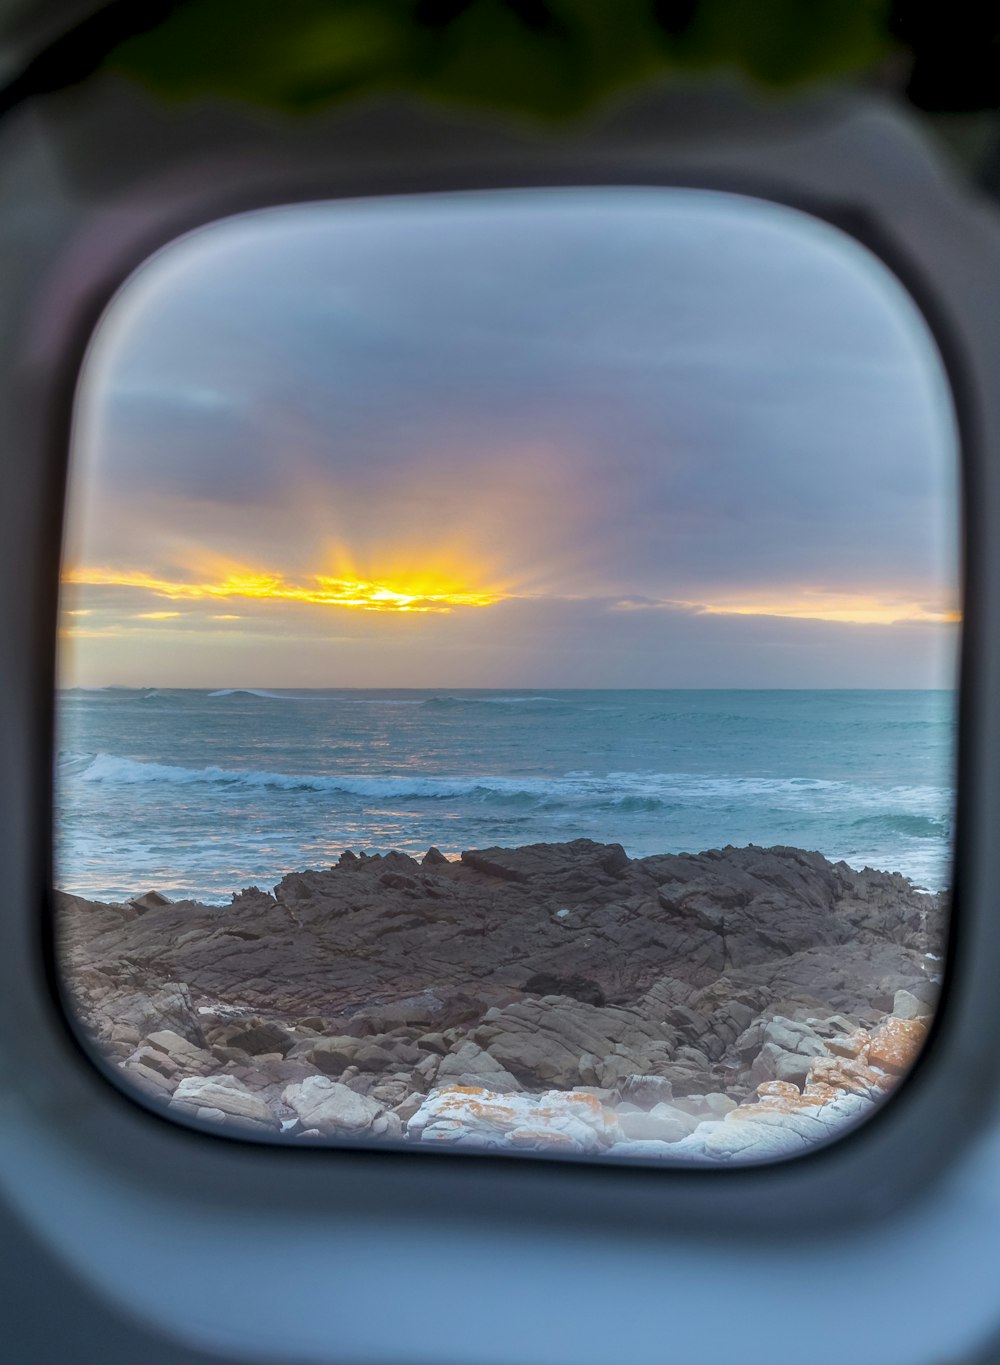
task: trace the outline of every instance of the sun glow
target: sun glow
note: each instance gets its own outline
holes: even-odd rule
[[[121,587],[142,590],[171,601],[240,599],[297,602],[315,605],[358,609],[373,612],[435,613],[449,612],[456,607],[486,607],[502,599],[506,595],[498,592],[464,591],[441,583],[398,586],[361,579],[335,577],[319,574],[297,582],[277,573],[231,572],[217,582],[188,582],[155,576],[144,572],[103,568],[77,567],[68,569],[63,576],[63,583],[86,587]],[[144,613],[144,619],[165,619],[180,613]]]

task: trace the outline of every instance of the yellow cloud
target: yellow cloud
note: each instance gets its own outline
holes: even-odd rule
[[[486,607],[506,600],[546,597],[546,593],[519,593],[497,588],[489,591],[457,586],[458,574],[438,565],[380,581],[350,574],[313,574],[296,578],[277,573],[254,571],[218,558],[198,564],[203,576],[197,581],[158,576],[139,570],[78,566],[65,570],[63,583],[79,587],[112,587],[133,589],[175,602],[225,603],[231,601],[297,603],[381,613],[425,614],[450,612],[455,608]],[[886,592],[853,593],[806,586],[802,588],[743,590],[706,600],[675,598],[624,598],[614,605],[617,610],[677,609],[709,616],[774,617],[862,625],[890,625],[900,623],[947,624],[960,622],[962,614],[948,602],[928,602],[927,595]],[[187,615],[179,610],[132,612],[132,620],[168,621]],[[211,621],[242,620],[240,612],[212,613]],[[555,594],[563,601],[587,601],[586,594]],[[66,615],[85,614],[78,609]]]
[[[503,594],[458,590],[442,583],[428,584],[423,578],[418,585],[390,584],[356,579],[314,575],[299,583],[277,574],[240,571],[231,573],[218,582],[189,582],[157,577],[145,572],[81,566],[68,569],[63,576],[63,583],[79,586],[108,586],[140,589],[171,600],[216,600],[239,599],[289,601],[380,612],[424,613],[449,611],[454,607],[484,607],[502,599]],[[145,613],[143,619],[162,619],[179,613]]]

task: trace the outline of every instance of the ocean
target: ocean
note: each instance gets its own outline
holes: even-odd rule
[[[632,857],[749,844],[799,846],[847,863],[900,872],[928,891],[949,885],[957,702],[953,691],[501,690],[193,690],[63,689],[57,701],[56,880],[60,887],[95,899],[121,900],[150,889],[220,904],[249,884],[269,888],[287,872],[331,865],[343,850],[423,854],[431,844],[452,855],[468,848],[587,838],[621,843]]]

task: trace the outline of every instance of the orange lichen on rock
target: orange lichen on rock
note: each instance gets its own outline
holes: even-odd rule
[[[803,1093],[804,1098],[810,1104],[818,1106],[826,1105],[843,1096],[844,1090],[824,1082],[815,1080],[807,1080]]]
[[[725,1116],[726,1121],[752,1120],[760,1117],[762,1111],[770,1113],[791,1113],[822,1102],[817,1097],[807,1097],[794,1083],[779,1081],[765,1081],[757,1087],[758,1102],[744,1104],[728,1112]]]
[[[608,1110],[595,1095],[585,1092],[577,1092],[573,1091],[560,1096],[563,1102],[582,1106],[590,1110],[594,1116],[607,1115]]]
[[[888,1090],[894,1083],[893,1079],[860,1060],[844,1057],[831,1056],[817,1058],[810,1067],[806,1082],[805,1093],[819,1095],[827,1090],[863,1094],[870,1093],[873,1089]],[[817,1098],[812,1103],[825,1102]]]
[[[498,1123],[516,1123],[519,1117],[518,1111],[505,1101],[508,1097],[481,1087],[451,1086],[438,1091],[440,1116],[445,1119],[452,1113],[463,1115],[472,1115],[477,1118]]]
[[[762,1082],[757,1088],[757,1092],[760,1102],[770,1104],[774,1107],[780,1102],[801,1099],[801,1091],[794,1083],[776,1080]]]
[[[555,1118],[565,1114],[567,1105],[578,1105],[587,1111],[587,1117],[599,1118],[605,1113],[604,1107],[595,1096],[588,1094],[567,1093],[549,1091],[544,1093],[536,1109],[539,1118]],[[545,1102],[545,1095],[553,1096],[558,1103]]]
[[[826,1045],[830,1053],[840,1056],[859,1060],[864,1063],[868,1063],[871,1040],[871,1036],[866,1030],[859,1028],[848,1034],[831,1038],[826,1041]]]
[[[611,1145],[622,1137],[616,1114],[592,1094],[548,1090],[539,1095],[499,1093],[482,1087],[455,1085],[431,1092],[407,1122],[407,1135],[418,1140],[449,1141],[579,1152],[598,1151]]]
[[[744,1104],[726,1114],[726,1120],[751,1120],[761,1117],[762,1113],[791,1113],[822,1107],[838,1099],[846,1093],[869,1095],[873,1090],[886,1091],[894,1086],[896,1078],[870,1066],[860,1059],[841,1056],[820,1056],[812,1062],[803,1089],[789,1082],[775,1081],[762,1082],[757,1088],[757,1102]]]
[[[898,1074],[907,1071],[913,1063],[922,1048],[928,1033],[926,1024],[916,1019],[905,1019],[890,1015],[873,1031],[869,1056],[872,1064]]]

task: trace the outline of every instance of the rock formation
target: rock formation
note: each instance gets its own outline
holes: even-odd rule
[[[630,860],[620,846],[580,841],[468,851],[452,863],[432,849],[421,863],[398,852],[375,858],[346,852],[334,868],[289,874],[270,892],[248,887],[222,907],[167,900],[149,891],[125,905],[102,905],[57,892],[57,934],[63,973],[82,1030],[150,1101],[197,1121],[270,1138],[402,1140],[706,1161],[758,1159],[799,1151],[860,1117],[891,1089],[920,1049],[936,997],[945,911],[944,897],[919,893],[900,875],[855,870],[798,849],[748,847]]]

